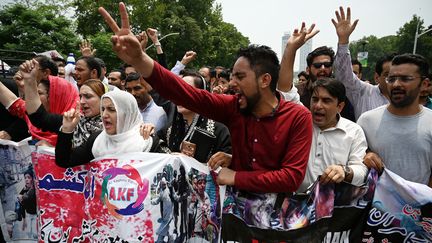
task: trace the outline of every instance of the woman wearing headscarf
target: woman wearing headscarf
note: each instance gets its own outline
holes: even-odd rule
[[[78,99],[78,93],[72,84],[61,78],[47,74],[48,67],[39,64],[39,62],[34,59],[30,61],[27,61],[20,65],[20,70],[25,81],[36,81],[39,95],[41,103],[48,112],[56,114],[62,114],[75,106]],[[40,140],[39,144],[55,146],[57,139],[57,133],[46,131],[35,126],[31,122],[26,112],[26,103],[23,99],[19,98],[2,84],[0,84],[0,101],[8,110],[11,114],[25,120],[27,124],[33,139]],[[46,60],[40,59],[45,63]]]
[[[118,90],[114,90],[107,93],[102,96],[101,107],[101,114],[104,129],[100,132],[93,133],[86,142],[75,148],[71,148],[73,132],[80,119],[79,112],[73,109],[65,113],[63,117],[63,124],[59,136],[55,154],[56,160],[56,164],[61,167],[70,167],[87,163],[95,158],[110,155],[134,152],[165,152],[159,144],[159,140],[155,137],[144,138],[140,133],[141,126],[143,122],[136,100],[132,95],[126,92]]]
[[[103,129],[100,113],[100,103],[102,95],[105,93],[105,85],[99,80],[93,79],[89,79],[81,85],[79,94],[80,98],[80,102],[79,102],[81,109],[80,116],[80,120],[73,132],[73,147],[77,147],[84,143],[92,133],[100,131]],[[37,90],[35,81],[25,82],[26,107],[27,113],[32,124],[35,126],[48,131],[58,133],[62,125],[63,115],[51,113],[48,112],[41,103]]]

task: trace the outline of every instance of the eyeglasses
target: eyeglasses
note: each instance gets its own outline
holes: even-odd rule
[[[416,76],[418,77],[410,76],[389,76],[385,78],[385,81],[388,83],[392,83],[397,82],[395,81],[399,79],[399,80],[404,83],[408,83],[416,79],[417,78],[422,78],[425,76]]]
[[[323,64],[324,66],[324,67],[328,68],[332,66],[332,62],[319,62],[317,63],[312,63],[312,64],[316,69],[317,67],[317,69],[322,67]]]

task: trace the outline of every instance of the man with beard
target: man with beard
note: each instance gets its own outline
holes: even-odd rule
[[[307,70],[309,74],[310,79],[304,93],[300,98],[301,102],[310,109],[310,100],[312,93],[311,87],[313,83],[318,79],[323,78],[327,78],[332,76],[334,57],[335,56],[334,51],[330,48],[326,46],[322,46],[309,53],[306,60],[307,64]],[[354,110],[348,98],[345,102],[345,106],[341,112],[341,116],[355,122]]]
[[[359,118],[358,123],[364,130],[370,150],[378,154],[382,159],[365,160],[365,164],[370,168],[372,167],[379,170],[385,167],[407,180],[432,186],[431,176],[432,160],[432,131],[431,127],[432,115],[432,111],[419,104],[419,96],[420,90],[426,88],[428,82],[429,66],[425,58],[419,55],[411,54],[403,54],[395,57],[392,61],[388,77],[386,79],[390,101],[389,105],[382,106],[370,111],[363,113]]]
[[[80,88],[83,83],[89,79],[95,79],[100,80],[101,75],[102,73],[102,69],[99,62],[93,57],[89,56],[81,56],[76,63],[75,68],[75,72],[74,76],[77,83],[78,88]]]
[[[126,91],[133,95],[137,101],[141,114],[145,123],[152,123],[155,127],[155,131],[157,132],[164,128],[167,124],[167,116],[163,108],[157,105],[153,100],[149,92],[151,88],[141,76],[140,74],[136,73],[130,73],[126,78],[125,83],[125,87]]]
[[[202,115],[225,124],[230,130],[232,142],[232,158],[230,168],[225,167],[220,170],[217,180],[220,185],[232,185],[239,189],[257,192],[291,192],[296,191],[304,177],[312,135],[312,125],[310,112],[302,106],[285,101],[275,92],[278,79],[279,61],[276,55],[269,47],[252,45],[239,51],[237,60],[234,65],[230,85],[237,95],[212,94],[207,91],[194,88],[169,71],[163,68],[140,49],[139,41],[131,31],[125,5],[119,4],[122,24],[121,29],[104,8],[98,9],[115,34],[112,38],[113,49],[120,58],[134,66],[145,78],[148,83],[163,97]],[[212,167],[217,167],[221,164],[216,162]]]

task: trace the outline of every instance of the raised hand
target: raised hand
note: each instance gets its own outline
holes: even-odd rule
[[[294,67],[295,57],[296,51],[310,39],[317,34],[320,30],[314,30],[316,24],[312,24],[307,30],[304,22],[303,22],[300,29],[295,29],[293,33],[290,37],[284,52],[282,58],[279,74],[278,86],[278,90],[285,92],[289,92],[292,88],[293,78],[294,74],[293,65]]]
[[[155,131],[155,127],[154,124],[150,123],[145,123],[140,126],[140,133],[142,137],[143,135],[144,140],[148,139],[151,135],[153,135]]]
[[[224,87],[223,85],[218,85],[212,88],[212,93],[223,94],[228,91],[228,87]]]
[[[23,76],[21,72],[21,71],[18,70],[13,77],[13,79],[17,85],[21,93],[22,92],[23,92],[24,87],[24,83]]]
[[[335,11],[336,19],[332,19],[332,22],[335,27],[339,40],[338,44],[348,44],[349,42],[349,37],[356,27],[359,20],[357,18],[352,24],[351,19],[351,11],[349,7],[347,9],[347,13],[345,16],[345,12],[342,6],[341,8],[340,6],[339,11]]]
[[[297,50],[298,49],[303,45],[310,39],[316,35],[320,31],[318,30],[314,30],[315,26],[315,24],[313,24],[307,29],[306,30],[306,26],[304,22],[303,21],[300,29],[295,29],[288,41],[287,44],[288,47],[292,46],[291,47]]]
[[[96,51],[96,49],[93,49],[93,48],[89,40],[83,39],[79,46],[82,56],[94,56]]]
[[[136,36],[140,43],[142,51],[146,52],[146,48],[148,41],[148,37],[145,31],[143,31],[138,35],[136,35]]]
[[[141,45],[139,41],[136,37],[131,31],[129,23],[128,14],[124,3],[120,1],[119,5],[119,9],[121,18],[121,29],[107,11],[102,7],[98,8],[100,13],[115,35],[111,39],[113,45],[113,49],[117,56],[125,62],[134,66],[138,66],[139,63],[143,61],[145,55],[141,48]]]
[[[71,108],[70,110],[65,112],[63,115],[63,121],[61,131],[65,133],[72,133],[79,122],[80,120],[80,105],[78,101],[77,104],[75,108]]]
[[[146,30],[147,34],[152,41],[155,45],[158,44],[160,44],[158,38],[158,32],[157,30],[152,28],[149,28]]]
[[[21,76],[24,81],[24,84],[28,84],[36,81],[40,67],[38,62],[34,59],[30,60],[28,60],[22,63],[19,67],[19,71]]]
[[[193,51],[187,51],[183,57],[181,61],[182,64],[185,65],[186,65],[195,59],[197,55],[197,53]]]

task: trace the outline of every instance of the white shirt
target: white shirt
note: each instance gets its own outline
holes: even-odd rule
[[[373,85],[360,80],[353,72],[351,62],[351,56],[349,51],[348,44],[344,45],[338,45],[338,49],[337,53],[335,57],[334,66],[334,70],[335,78],[344,84],[346,91],[346,95],[349,100],[354,108],[355,116],[357,121],[361,114],[367,111],[374,109],[378,107],[390,103],[387,99],[381,92],[378,85]]]
[[[367,167],[363,163],[363,159],[366,153],[367,147],[366,138],[362,129],[359,125],[344,118],[341,117],[335,127],[328,128],[323,131],[314,124],[313,125],[313,137],[305,178],[297,192],[304,192],[312,184],[317,180],[318,176],[322,174],[328,166],[338,164],[343,165],[347,165],[353,170],[353,178],[351,183],[358,186],[363,184],[368,171]]]
[[[293,85],[291,90],[287,92],[281,91],[277,89],[277,91],[281,93],[285,100],[288,101],[298,104],[303,105],[300,101],[300,97],[298,93],[298,89],[296,88],[294,84]]]

